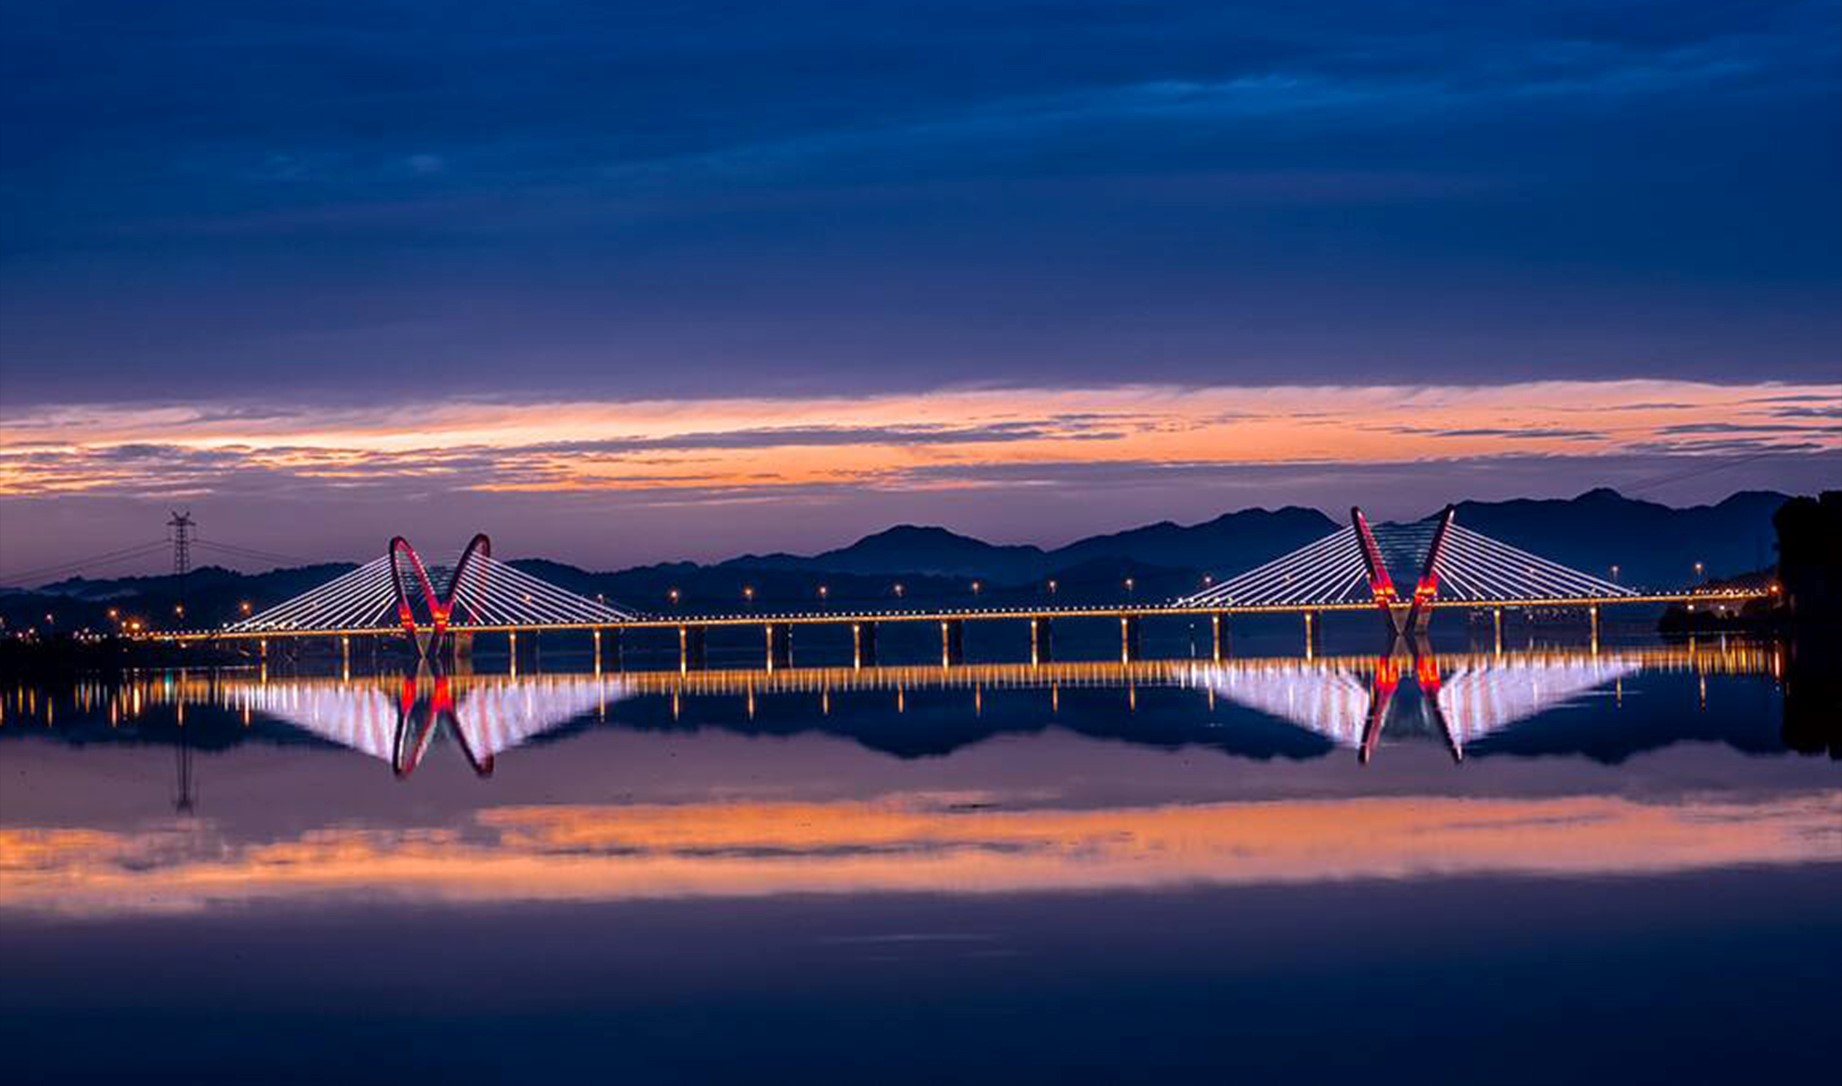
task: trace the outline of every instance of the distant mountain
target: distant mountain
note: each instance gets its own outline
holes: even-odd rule
[[[352,563],[323,563],[250,575],[216,566],[201,567],[184,576],[164,575],[98,579],[70,578],[34,589],[0,589],[0,627],[7,629],[35,628],[67,631],[79,629],[113,630],[117,619],[136,618],[156,627],[212,627],[241,617],[245,603],[255,612],[309,590],[353,569]]]
[[[1197,525],[1183,526],[1167,521],[1117,533],[1086,538],[1049,553],[1050,562],[1059,569],[1108,558],[1228,577],[1333,532],[1342,525],[1318,510],[1292,506],[1270,511],[1258,508],[1229,513]]]
[[[1515,500],[1500,502],[1463,502],[1458,505],[1457,522],[1491,537],[1598,576],[1609,576],[1612,566],[1619,566],[1618,581],[1635,586],[1670,587],[1692,583],[1698,561],[1706,577],[1730,576],[1766,567],[1775,561],[1772,515],[1789,498],[1780,493],[1752,491],[1736,493],[1718,504],[1680,508],[1624,497],[1612,489],[1598,488],[1569,500]]]
[[[1163,599],[1194,589],[1203,574],[1228,577],[1333,532],[1344,523],[1314,509],[1244,510],[1186,527],[1169,522],[1088,538],[1057,548],[992,544],[938,527],[902,525],[813,556],[751,555],[708,566],[684,561],[597,573],[545,559],[521,559],[513,564],[568,589],[651,612],[736,610],[752,595],[753,605],[776,609],[817,604],[821,585],[831,605],[964,600],[976,579],[987,602],[1041,595],[1054,578],[1059,602],[1118,599],[1127,586],[1142,599]],[[1598,488],[1571,499],[1460,503],[1457,522],[1482,533],[1601,577],[1619,565],[1618,580],[1633,586],[1674,587],[1691,583],[1697,561],[1707,578],[1726,577],[1769,566],[1775,560],[1772,514],[1788,499],[1777,493],[1741,492],[1715,505],[1677,509]],[[344,573],[350,564],[323,564],[250,575],[219,568],[202,568],[189,575],[63,581],[31,591],[0,591],[0,621],[7,629],[33,626],[110,628],[109,609],[164,625],[213,626],[241,615],[244,602],[259,611]]]
[[[1033,545],[995,545],[939,527],[902,525],[865,537],[851,545],[810,556],[781,554],[741,556],[723,563],[723,567],[876,576],[917,574],[980,579],[995,585],[1022,585],[1073,572],[1078,580],[1082,569],[1148,567],[1190,573],[1239,571],[1335,531],[1339,524],[1318,511],[1296,507],[1277,510],[1253,509],[1226,514],[1199,525],[1183,526],[1168,521],[1116,533],[1089,537],[1050,551]]]
[[[1091,595],[1115,592],[1125,576],[1134,576],[1145,593],[1181,592],[1204,574],[1230,576],[1324,536],[1345,523],[1316,510],[1288,506],[1278,510],[1250,509],[1187,526],[1166,522],[1088,538],[1052,550],[1026,545],[995,545],[939,527],[899,526],[864,538],[848,546],[809,556],[780,554],[738,557],[717,567],[731,572],[768,571],[831,577],[847,574],[867,578],[929,575],[958,580],[982,579],[990,586],[1024,586],[1055,577],[1066,586],[1091,585]],[[1717,504],[1678,509],[1599,488],[1570,499],[1459,503],[1457,521],[1476,531],[1589,573],[1609,577],[1615,564],[1619,582],[1635,586],[1678,587],[1693,582],[1698,561],[1704,577],[1729,576],[1770,566],[1775,558],[1771,517],[1788,497],[1774,492],[1740,492]]]
[[[899,525],[863,538],[850,545],[808,557],[785,554],[746,555],[722,563],[724,567],[874,575],[924,574],[985,579],[1013,583],[1031,580],[1044,570],[1045,552],[1039,547],[1027,545],[995,545],[939,527]]]

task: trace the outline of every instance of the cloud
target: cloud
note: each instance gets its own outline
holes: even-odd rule
[[[1759,422],[1704,421],[1700,422],[1674,424],[1662,427],[1657,432],[1665,434],[1723,434],[1770,433],[1835,434],[1842,433],[1842,428],[1834,425],[1813,425]],[[1773,415],[1778,416],[1780,412],[1774,411]]]
[[[0,311],[9,404],[261,394],[313,403],[441,389],[605,396],[906,390],[965,380],[1236,382],[1404,382],[1630,374],[1825,378],[1834,368],[1838,166],[1823,124],[1842,86],[1835,4],[1465,4],[1205,4],[862,7],[845,20],[820,3],[730,8],[717,25],[691,11],[652,11],[643,34],[584,0],[454,20],[440,5],[411,1],[380,22],[368,6],[334,0],[307,16],[266,8],[227,19],[214,3],[154,18],[125,4],[96,19],[69,5],[30,5],[11,15],[0,55],[16,91],[0,127],[10,158],[0,182]]]
[[[1604,431],[1554,427],[1470,427],[1441,429],[1407,426],[1389,427],[1391,432],[1442,437],[1491,437],[1518,440],[1534,440],[1551,439],[1597,441],[1607,439],[1609,435]]]
[[[1583,445],[1602,458],[1633,455],[1815,454],[1842,449],[1842,433],[1832,426],[1773,422],[1772,404],[1748,406],[1766,386],[1667,385],[1668,401],[1658,400],[1659,382],[1607,382],[1468,387],[1212,388],[1137,386],[1091,389],[967,389],[914,397],[572,403],[393,403],[325,411],[262,412],[215,408],[58,407],[23,419],[30,441],[0,445],[0,493],[14,499],[109,495],[146,500],[206,495],[259,505],[305,501],[319,495],[399,497],[414,500],[458,494],[619,495],[645,501],[724,502],[791,495],[1068,489],[1071,494],[1132,487],[1163,488],[1188,478],[1230,486],[1229,479],[1287,478],[1276,467],[1313,473],[1415,463],[1580,457]],[[1670,408],[1635,412],[1629,405],[1663,403]]]

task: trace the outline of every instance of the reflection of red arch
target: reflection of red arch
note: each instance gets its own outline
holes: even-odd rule
[[[440,724],[446,720],[465,758],[479,777],[492,776],[495,763],[494,755],[488,753],[482,758],[468,741],[465,728],[459,719],[449,679],[445,676],[436,676],[429,698],[425,703],[418,696],[418,678],[405,676],[400,699],[392,763],[393,772],[398,779],[407,779],[422,761]],[[418,718],[417,709],[425,707],[426,711]]]
[[[1378,658],[1372,682],[1368,713],[1358,752],[1359,763],[1366,764],[1371,760],[1386,722],[1388,712],[1401,678],[1400,664],[1391,655]]]
[[[433,638],[439,639],[447,629],[460,585],[477,557],[491,558],[490,538],[484,533],[477,533],[468,544],[454,570],[445,599],[438,597],[419,556],[411,544],[402,536],[392,537],[388,549],[399,622],[412,638],[418,631],[418,624],[409,598],[404,589],[404,574],[399,555],[406,554],[423,593],[429,611]]]
[[[405,676],[403,682],[398,708],[398,718],[392,760],[393,773],[400,779],[407,778],[421,761],[433,737],[437,720],[434,714],[427,714],[417,727],[415,710],[419,702],[416,677]]]

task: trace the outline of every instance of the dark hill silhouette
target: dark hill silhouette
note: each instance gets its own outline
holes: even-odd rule
[[[1167,521],[1121,532],[1087,538],[1051,552],[1050,559],[1062,569],[1103,559],[1127,560],[1148,565],[1228,576],[1241,571],[1322,537],[1342,526],[1318,510],[1289,506],[1273,511],[1257,508],[1226,514],[1198,525],[1184,526]]]
[[[1188,527],[1167,522],[1088,538],[1052,550],[1028,545],[995,545],[939,527],[899,526],[813,556],[749,555],[714,565],[676,562],[599,573],[540,558],[517,560],[516,565],[565,588],[650,612],[738,610],[744,606],[744,588],[753,588],[756,607],[812,606],[823,584],[831,604],[965,601],[977,579],[986,603],[1041,593],[1054,577],[1062,600],[1121,598],[1128,576],[1139,599],[1162,599],[1193,589],[1204,574],[1225,578],[1321,537],[1343,524],[1314,509],[1243,510]],[[1460,503],[1457,521],[1477,531],[1602,577],[1617,563],[1623,583],[1662,588],[1685,586],[1694,579],[1694,563],[1702,561],[1705,578],[1725,577],[1769,566],[1774,560],[1772,516],[1787,499],[1776,493],[1742,492],[1714,505],[1677,509],[1599,488],[1572,499]],[[210,626],[236,617],[245,601],[258,611],[332,578],[352,565],[330,563],[251,575],[215,568],[199,569],[183,579],[165,576],[63,581],[34,591],[0,591],[0,617],[10,629],[44,624],[45,614],[55,614],[57,629],[108,628],[105,611],[112,607],[176,625],[174,606],[184,603],[187,625]]]
[[[1618,580],[1629,585],[1661,588],[1686,586],[1695,579],[1695,562],[1703,563],[1703,577],[1726,577],[1767,567],[1775,561],[1772,517],[1788,496],[1770,492],[1739,492],[1717,504],[1679,508],[1622,496],[1612,489],[1598,488],[1572,499],[1458,503],[1457,522],[1483,534],[1592,574],[1608,577],[1612,565],[1620,566]]]
[[[887,576],[917,573],[980,579],[996,585],[1020,585],[1053,577],[1080,581],[1084,569],[1112,568],[1123,572],[1133,567],[1200,573],[1206,571],[1227,574],[1255,565],[1334,531],[1339,525],[1319,511],[1289,506],[1279,510],[1254,509],[1228,513],[1199,525],[1183,526],[1168,521],[1116,533],[1086,538],[1053,550],[1027,545],[995,545],[939,527],[902,525],[866,537],[848,546],[808,556],[781,554],[739,557],[722,564],[726,567]]]
[[[787,554],[747,555],[724,562],[722,566],[758,569],[815,571],[869,575],[928,574],[1017,582],[1031,580],[1042,572],[1046,555],[1040,547],[1025,545],[996,545],[934,526],[899,525],[865,537],[848,546],[805,557]]]

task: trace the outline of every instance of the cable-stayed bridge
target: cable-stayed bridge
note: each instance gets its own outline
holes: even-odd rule
[[[849,626],[858,663],[875,662],[877,628],[883,623],[925,623],[939,626],[942,664],[963,663],[963,632],[966,622],[1020,620],[1029,622],[1033,662],[1053,658],[1051,623],[1058,618],[1109,618],[1119,622],[1122,661],[1136,658],[1141,619],[1182,614],[1210,619],[1218,659],[1224,653],[1225,621],[1234,614],[1303,614],[1309,639],[1321,612],[1372,611],[1392,636],[1418,637],[1438,609],[1515,609],[1568,608],[1585,611],[1597,629],[1599,609],[1613,604],[1676,603],[1731,609],[1776,589],[1702,587],[1652,592],[1614,583],[1458,525],[1454,508],[1419,523],[1371,525],[1357,508],[1348,527],[1179,599],[1056,606],[1037,604],[976,608],[842,609],[702,614],[647,614],[564,589],[492,557],[490,539],[478,534],[452,563],[428,565],[403,537],[392,538],[385,554],[308,592],[219,629],[158,633],[168,640],[257,640],[320,636],[407,637],[425,656],[476,632],[592,631],[599,654],[602,633],[638,629],[676,630],[683,666],[703,665],[705,635],[715,627],[753,627],[764,630],[768,666],[790,664],[793,626]]]

